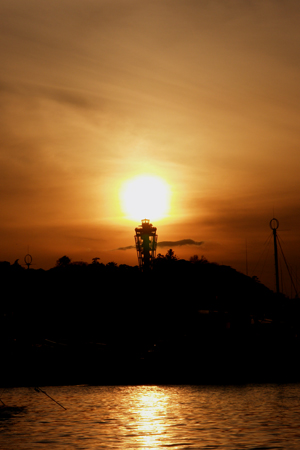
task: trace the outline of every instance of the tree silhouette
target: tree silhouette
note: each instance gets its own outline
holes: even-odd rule
[[[71,261],[71,259],[65,255],[63,257],[59,258],[56,262],[56,266],[59,267],[64,267],[68,265]]]
[[[202,255],[200,260],[198,255],[194,255],[190,257],[190,262],[195,263],[206,263],[208,262],[206,258]]]
[[[92,259],[92,264],[96,265],[97,264],[101,264],[99,263],[100,259],[99,257],[95,257],[93,258]]]
[[[171,249],[169,249],[166,254],[165,257],[166,260],[176,260],[178,259],[173,250]]]
[[[87,262],[83,261],[75,261],[70,264],[73,266],[85,267],[89,264]]]
[[[106,267],[111,268],[115,268],[119,265],[118,264],[112,261],[110,263],[109,261],[106,265]]]

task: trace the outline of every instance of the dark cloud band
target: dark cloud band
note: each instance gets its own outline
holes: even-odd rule
[[[160,248],[166,247],[170,247],[168,248],[181,246],[192,245],[201,246],[203,243],[203,241],[198,242],[191,239],[181,239],[183,240],[175,241],[164,241],[158,242],[157,247],[162,247]],[[131,246],[123,247],[116,249],[125,251],[126,250],[135,249],[135,246],[131,245]]]
[[[174,241],[164,241],[158,242],[158,247],[173,247],[189,245],[194,245],[199,246],[203,244],[203,241],[198,242],[191,239],[182,239],[184,240]]]

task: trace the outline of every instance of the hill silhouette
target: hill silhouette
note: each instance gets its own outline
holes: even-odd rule
[[[190,261],[178,260],[171,249],[164,256],[159,254],[150,273],[142,273],[137,266],[118,265],[113,262],[104,265],[94,258],[92,264],[73,262],[66,256],[59,259],[56,266],[49,270],[25,270],[18,264],[0,263],[2,294],[0,314],[0,331],[2,363],[1,385],[30,385],[86,383],[100,384],[221,383],[299,381],[300,375],[296,359],[299,349],[299,301],[275,294],[256,279],[248,277],[232,268],[194,257]]]

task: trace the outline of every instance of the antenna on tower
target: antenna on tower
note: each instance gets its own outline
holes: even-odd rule
[[[274,243],[274,255],[275,267],[276,287],[276,293],[279,294],[279,283],[278,264],[278,260],[277,241],[277,230],[279,226],[279,221],[275,218],[273,218],[270,222],[270,227],[273,231]]]

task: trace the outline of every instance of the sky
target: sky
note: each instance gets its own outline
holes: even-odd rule
[[[33,268],[51,268],[60,256],[67,255],[74,261],[90,261],[97,256],[102,263],[138,264],[135,249],[119,250],[134,245],[134,229],[141,221],[129,220],[122,209],[120,198],[123,184],[139,175],[160,177],[170,188],[170,206],[165,216],[155,221],[159,242],[170,242],[178,257],[187,259],[194,254],[203,255],[210,261],[228,265],[251,276],[255,275],[271,288],[275,288],[272,239],[265,254],[266,243],[272,234],[269,223],[274,216],[280,221],[278,231],[286,259],[292,272],[300,277],[300,179],[299,175],[300,151],[300,76],[300,3],[296,0],[152,0],[0,0],[0,109],[1,113],[0,154],[0,260],[22,262],[27,252],[33,256]],[[164,253],[167,247],[158,247],[158,252]]]

